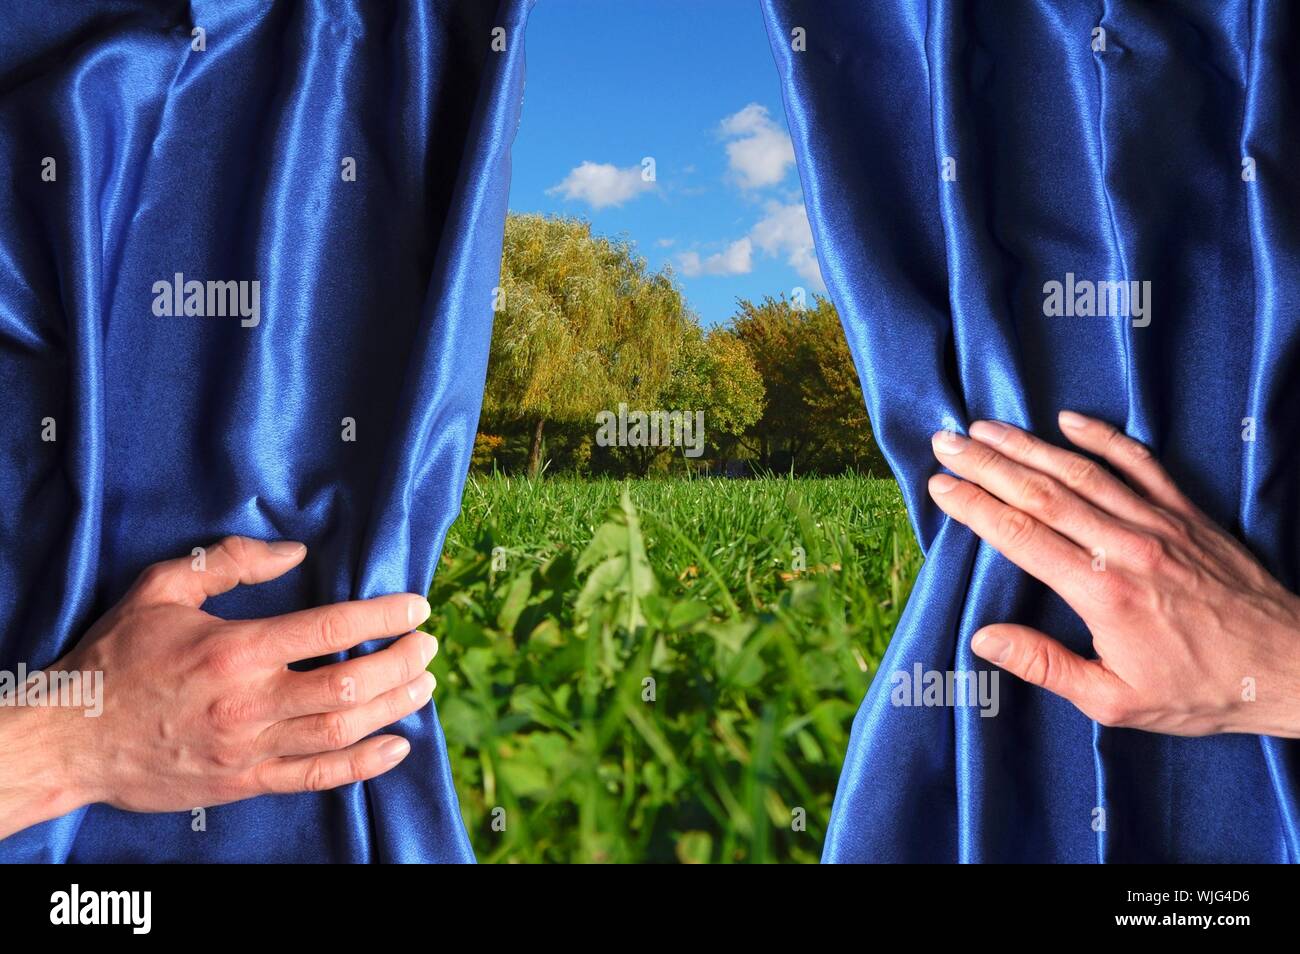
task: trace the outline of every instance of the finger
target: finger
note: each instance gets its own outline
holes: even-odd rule
[[[1110,723],[1126,685],[1098,661],[1084,659],[1044,633],[1028,627],[1009,624],[995,624],[981,628],[972,638],[971,647],[975,654],[1028,682],[1061,696],[1095,720]]]
[[[392,594],[371,599],[338,603],[264,620],[263,627],[271,635],[259,641],[259,652],[265,661],[282,664],[338,653],[372,639],[404,634],[414,629],[430,615],[430,605],[423,597],[413,594]]]
[[[276,693],[276,711],[272,718],[279,720],[348,708],[370,702],[386,691],[408,684],[427,668],[439,649],[437,638],[427,633],[415,632],[403,637],[384,649],[362,657],[322,667],[308,672],[282,671]]]
[[[369,702],[352,708],[288,719],[274,724],[263,731],[259,741],[265,754],[279,756],[296,756],[343,749],[383,727],[389,725],[422,708],[431,697],[436,681],[431,673],[423,672],[410,682],[381,694]]]
[[[303,757],[269,759],[254,769],[253,786],[258,793],[283,794],[324,790],[372,778],[390,770],[402,761],[410,751],[410,744],[400,736],[385,735],[367,739],[340,751],[321,753]]]
[[[951,431],[940,431],[932,437],[932,445],[937,458],[957,475],[978,484],[1007,504],[1028,514],[1072,541],[1088,549],[1111,546],[1119,535],[1132,533],[1041,471],[1015,462],[991,447]]]
[[[1198,511],[1182,493],[1148,448],[1108,423],[1063,409],[1057,416],[1063,433],[1074,444],[1099,455],[1119,471],[1132,485],[1153,502],[1170,510],[1194,516]]]
[[[1056,447],[1020,429],[1001,422],[977,421],[970,425],[970,436],[1009,458],[1053,477],[1080,497],[1113,516],[1141,525],[1150,526],[1152,509],[1135,491],[1094,461],[1082,455]]]
[[[135,591],[144,598],[163,603],[179,603],[199,607],[206,599],[226,592],[241,584],[248,585],[261,583],[277,578],[300,563],[306,552],[305,544],[293,541],[265,541],[239,536],[228,536],[209,548],[199,548],[190,556],[156,563],[146,569],[137,580]]]
[[[1018,566],[1052,588],[1077,610],[1087,598],[1087,578],[1092,575],[1089,562],[1083,551],[1048,527],[1021,511],[1006,505],[976,485],[945,474],[937,474],[929,480],[931,497],[944,512],[965,525]]]

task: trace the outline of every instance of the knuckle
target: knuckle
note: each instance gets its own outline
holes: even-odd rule
[[[412,710],[413,701],[409,692],[405,688],[389,693],[387,700],[387,716],[390,722],[402,718]]]
[[[1134,587],[1128,580],[1116,573],[1093,574],[1092,595],[1101,606],[1113,610],[1123,610],[1131,606],[1135,599]]]
[[[327,750],[335,750],[344,748],[351,743],[351,730],[346,716],[340,713],[330,713],[322,716],[320,731],[320,738],[323,748]]]
[[[1137,463],[1147,460],[1152,456],[1150,450],[1142,443],[1130,437],[1119,429],[1112,426],[1108,430],[1106,437],[1106,445],[1108,456],[1117,457],[1132,463]]]
[[[1054,516],[1058,513],[1061,503],[1060,496],[1056,491],[1055,486],[1049,479],[1037,474],[1031,474],[1022,481],[1021,496],[1026,509],[1045,516]]]
[[[1026,655],[1023,668],[1023,678],[1028,682],[1045,687],[1049,685],[1053,674],[1052,667],[1052,657],[1048,648],[1040,644],[1031,648]]]
[[[221,680],[229,680],[246,674],[252,662],[251,654],[247,645],[241,641],[228,638],[209,651],[205,658],[206,667]]]
[[[421,664],[418,654],[418,647],[413,646],[407,648],[402,652],[398,654],[398,684],[405,684],[415,679],[424,668]]]
[[[1093,484],[1100,478],[1100,468],[1094,461],[1073,454],[1071,458],[1066,464],[1064,471],[1064,478],[1067,486],[1071,488],[1082,488]]]
[[[1179,516],[1162,508],[1157,508],[1155,522],[1159,532],[1168,539],[1180,545],[1187,546],[1193,544],[1193,535],[1188,522]]]
[[[978,443],[973,443],[968,446],[967,454],[973,452],[973,465],[978,473],[983,474],[993,469],[1000,463],[1001,459],[997,453]]]
[[[244,767],[248,760],[244,747],[234,744],[224,744],[216,747],[212,752],[210,757],[212,762],[221,769],[226,770],[236,769]]]
[[[350,645],[350,635],[352,631],[352,627],[346,614],[336,607],[328,607],[322,611],[318,624],[317,637],[319,641],[318,647],[322,654],[335,652]]]
[[[365,698],[363,694],[364,687],[361,678],[353,671],[344,671],[329,677],[328,699],[331,704],[339,706],[353,705]]]
[[[1035,453],[1038,449],[1037,439],[1016,427],[1008,427],[1002,444],[1006,449],[1017,457],[1022,457]]]
[[[1125,549],[1132,560],[1141,567],[1150,568],[1156,568],[1164,564],[1168,556],[1168,549],[1164,541],[1154,534],[1136,533],[1127,538]]]
[[[361,780],[367,776],[366,765],[364,760],[359,752],[349,753],[348,760],[348,767],[347,780],[352,781]]]
[[[1009,546],[1023,547],[1032,539],[1035,533],[1035,523],[1026,513],[1009,507],[998,517],[997,524],[999,535]]]
[[[244,537],[237,535],[227,535],[220,540],[217,546],[233,560],[241,563],[248,554],[248,542]]]
[[[327,761],[321,756],[315,756],[310,759],[305,768],[303,779],[303,786],[306,791],[317,792],[326,790],[332,786]]]
[[[249,696],[237,694],[221,695],[212,702],[207,711],[208,719],[212,727],[220,731],[226,731],[236,729],[252,721],[253,703]]]
[[[241,778],[232,781],[244,793],[234,796],[238,798],[243,798],[253,795],[284,791],[285,785],[283,774],[276,772],[271,761],[261,761],[248,769]]]
[[[1130,460],[1136,463],[1144,462],[1152,458],[1152,453],[1148,447],[1139,441],[1126,437],[1124,440],[1124,450]]]

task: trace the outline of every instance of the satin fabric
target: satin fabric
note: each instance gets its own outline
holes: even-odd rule
[[[0,668],[47,666],[68,650],[146,566],[232,534],[304,541],[310,549],[303,566],[273,583],[238,589],[204,606],[223,618],[259,617],[340,600],[428,588],[447,527],[457,513],[481,403],[508,190],[510,145],[517,127],[523,84],[523,32],[530,1],[384,3],[365,1],[22,2],[0,7],[0,429]],[[319,794],[263,797],[206,810],[206,831],[193,832],[190,812],[144,816],[95,805],[0,841],[0,861],[472,862],[435,710],[428,706],[395,726],[413,748],[399,768],[373,781]],[[260,323],[247,327],[233,317],[156,316],[153,285],[177,273],[189,280],[261,281]],[[206,51],[191,49],[194,27],[206,30]],[[44,157],[55,158],[56,181],[42,181]],[[44,418],[55,418],[56,441],[42,441]],[[356,181],[344,181],[343,158],[355,159]],[[504,28],[505,51],[491,49],[496,27]],[[344,441],[345,418],[354,422],[356,440]]]
[[[857,363],[877,438],[898,479],[926,558],[908,605],[855,723],[823,852],[825,861],[1294,862],[1300,855],[1300,769],[1295,742],[1241,735],[1183,738],[1100,727],[1056,696],[1002,674],[999,715],[984,719],[976,707],[894,707],[889,676],[896,671],[988,669],[968,648],[974,630],[1001,620],[1039,627],[1078,652],[1091,653],[1089,633],[1060,599],[933,507],[926,492],[933,431],[983,418],[1010,421],[1065,447],[1054,416],[1065,407],[1110,420],[1150,446],[1193,500],[1240,538],[1294,591],[1300,569],[1298,298],[1300,283],[1300,186],[1290,154],[1300,137],[1300,7],[1286,2],[957,2],[953,0],[763,0],[820,263]],[[1079,279],[1151,281],[1150,324],[1140,328],[1122,317],[1050,317],[1044,314],[1044,284]],[[793,50],[794,29],[806,30],[806,51]],[[1091,48],[1098,26],[1107,34],[1104,53]],[[1255,181],[1243,180],[1245,157],[1254,159]],[[1248,417],[1255,422],[1254,440],[1242,439]]]

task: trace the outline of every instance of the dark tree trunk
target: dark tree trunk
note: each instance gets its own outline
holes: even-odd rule
[[[539,475],[541,464],[542,446],[544,426],[544,419],[539,418],[536,424],[527,464],[527,470],[529,478],[534,478]]]

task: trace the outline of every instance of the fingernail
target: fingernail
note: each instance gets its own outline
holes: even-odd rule
[[[413,629],[427,619],[431,613],[431,607],[427,600],[422,597],[415,597],[408,604],[408,624]]]
[[[937,474],[930,478],[929,483],[929,488],[933,494],[946,494],[955,488],[959,482],[956,478],[946,474]]]
[[[932,441],[937,451],[944,454],[953,455],[961,453],[970,441],[965,436],[949,430],[944,430],[933,435]]]
[[[408,685],[408,694],[412,702],[423,704],[428,701],[432,694],[436,685],[436,680],[432,673],[426,672],[414,680]]]
[[[988,444],[995,445],[1002,444],[1010,431],[1004,424],[994,421],[978,421],[971,424],[970,431],[971,436]]]
[[[1010,656],[1011,644],[1007,639],[996,635],[978,635],[972,645],[972,650],[981,657],[996,664],[1001,664]]]
[[[393,764],[404,758],[410,751],[410,744],[406,739],[399,737],[393,737],[383,742],[379,748],[379,754],[386,763]]]
[[[1066,410],[1061,410],[1058,415],[1058,420],[1061,426],[1066,428],[1077,429],[1084,427],[1088,424],[1088,419],[1082,415],[1072,411]]]
[[[421,638],[420,642],[423,665],[427,667],[437,654],[439,648],[439,644],[437,638],[431,634],[421,633]]]
[[[300,555],[306,548],[302,542],[282,540],[270,542],[268,546],[271,551],[278,556],[282,556],[286,557]]]

